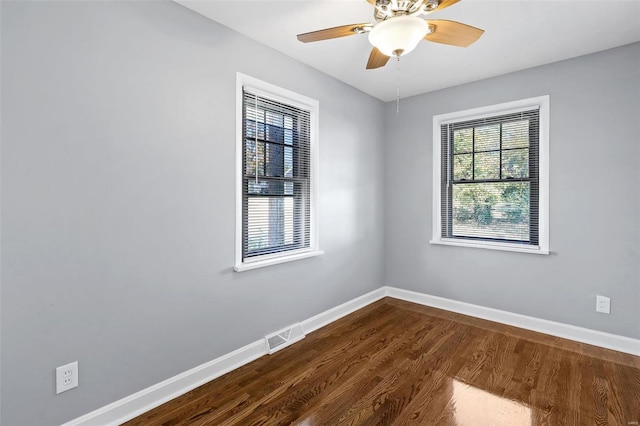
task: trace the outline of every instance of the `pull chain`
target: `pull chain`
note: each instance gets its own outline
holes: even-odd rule
[[[396,87],[397,95],[396,110],[396,114],[397,118],[399,118],[400,106],[400,56],[398,55],[397,54],[396,59],[397,66],[396,69],[397,83]]]

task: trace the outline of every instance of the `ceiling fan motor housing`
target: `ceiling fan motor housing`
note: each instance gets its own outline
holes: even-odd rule
[[[417,16],[425,13],[429,13],[437,8],[439,4],[439,0],[376,0],[375,7],[374,18],[379,22],[393,17],[405,15],[412,16]]]

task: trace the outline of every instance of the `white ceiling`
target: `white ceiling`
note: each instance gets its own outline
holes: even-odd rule
[[[446,9],[432,14],[429,18],[455,20],[486,30],[479,41],[467,48],[462,48],[422,41],[414,51],[400,58],[400,85],[401,97],[406,97],[570,58],[634,42],[640,40],[640,0],[464,0]],[[281,1],[259,0],[176,0],[177,2],[218,22],[384,101],[394,100],[396,96],[396,65],[393,59],[383,68],[367,71],[365,67],[371,48],[366,35],[359,35],[305,44],[296,39],[297,34],[325,28],[356,23],[373,22],[373,7],[365,0],[293,0]]]

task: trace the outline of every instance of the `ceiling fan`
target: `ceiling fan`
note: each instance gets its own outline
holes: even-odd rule
[[[370,43],[374,46],[369,58],[366,69],[374,69],[384,66],[391,56],[399,57],[408,53],[414,49],[420,40],[424,39],[428,41],[462,47],[467,47],[476,41],[485,31],[456,21],[444,20],[426,20],[418,16],[445,9],[461,0],[365,0],[374,7],[374,16],[376,23],[366,23],[346,25],[311,32],[297,35],[298,40],[305,43],[367,33]]]

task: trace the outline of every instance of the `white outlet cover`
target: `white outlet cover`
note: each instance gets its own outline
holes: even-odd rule
[[[74,388],[78,386],[78,362],[76,361],[56,368],[56,395],[66,391]]]
[[[599,295],[597,295],[596,302],[596,311],[602,313],[606,314],[610,314],[610,298],[605,296]]]

